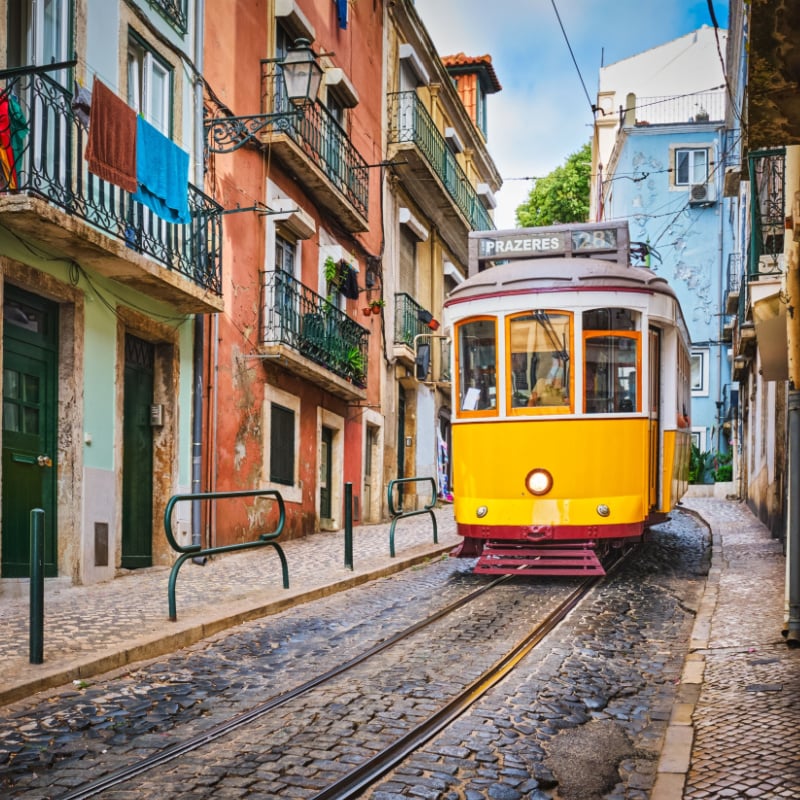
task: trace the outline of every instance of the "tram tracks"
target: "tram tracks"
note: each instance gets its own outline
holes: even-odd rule
[[[454,720],[504,677],[551,631],[559,624],[601,578],[589,578],[583,582],[532,628],[507,652],[438,709],[388,746],[362,761],[359,766],[314,795],[312,800],[346,799],[356,797]],[[496,587],[509,581],[514,577],[506,575],[480,587],[416,623],[378,643],[345,662],[293,688],[184,740],[60,796],[60,800],[79,800],[99,795],[187,755],[252,724],[284,705],[328,683],[468,605]]]

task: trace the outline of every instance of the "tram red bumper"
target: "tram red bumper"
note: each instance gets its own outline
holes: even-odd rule
[[[575,541],[593,541],[603,539],[636,539],[642,536],[644,529],[644,522],[634,522],[603,525],[533,525],[527,526],[505,525],[497,526],[457,523],[457,533],[466,539],[482,540],[504,540],[542,542]]]

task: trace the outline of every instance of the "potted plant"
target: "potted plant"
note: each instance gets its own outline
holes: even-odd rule
[[[381,298],[377,298],[370,301],[370,307],[373,314],[380,314],[382,309],[385,305],[385,301]]]
[[[365,357],[358,346],[353,345],[347,351],[345,357],[345,365],[348,372],[354,381],[359,382],[363,381],[365,369]]]

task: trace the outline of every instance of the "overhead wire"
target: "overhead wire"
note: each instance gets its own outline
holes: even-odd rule
[[[569,40],[556,4],[555,0],[551,0],[552,5],[571,57],[576,70],[589,106],[593,114],[598,110],[597,106],[592,102]]]

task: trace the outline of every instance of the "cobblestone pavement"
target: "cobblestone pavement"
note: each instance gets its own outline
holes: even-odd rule
[[[171,721],[199,729],[259,701],[265,688],[289,672],[300,681],[317,671],[323,652],[343,647],[353,623],[338,591],[419,563],[433,567],[400,573],[421,583],[415,598],[426,594],[421,576],[452,567],[456,586],[471,562],[435,561],[457,541],[450,508],[439,510],[439,546],[432,544],[429,519],[421,516],[399,523],[396,560],[388,557],[388,525],[356,527],[354,539],[355,570],[344,569],[342,534],[318,534],[286,545],[292,589],[281,589],[279,564],[271,549],[215,559],[202,568],[187,563],[178,578],[178,623],[167,622],[167,569],[141,570],[98,587],[47,587],[45,606],[45,665],[28,664],[28,592],[16,594],[0,581],[0,705],[48,687],[67,683],[60,691],[5,706],[0,713],[33,747],[0,745],[0,765],[14,755],[23,771],[44,768],[36,762],[56,744],[64,764],[72,764],[76,785],[82,782],[81,761],[85,754],[106,749],[110,765],[117,744],[135,734],[143,752],[171,744],[178,736]],[[573,737],[553,735],[539,763],[522,762],[514,750],[533,736],[529,714],[535,712],[552,727],[561,703],[572,706],[574,697],[587,708],[599,702],[561,676],[566,656],[552,657],[552,692],[566,680],[564,692],[533,707],[524,698],[505,722],[491,711],[475,736],[489,744],[472,755],[482,779],[525,771],[539,786],[525,788],[531,798],[556,797],[549,760],[559,753],[567,759],[592,750],[576,734],[592,734],[587,741],[618,755],[627,794],[615,785],[608,797],[643,798],[654,800],[737,798],[800,798],[800,763],[797,756],[796,713],[800,651],[787,649],[782,637],[785,563],[780,542],[773,540],[742,503],[691,497],[682,505],[707,520],[713,536],[713,561],[693,629],[682,675],[675,679],[673,659],[680,656],[657,635],[639,655],[647,665],[644,685],[656,682],[649,695],[651,722],[637,730],[643,718],[634,698],[643,685],[633,669],[621,675],[627,690],[598,711],[607,716],[573,728]],[[236,665],[251,652],[278,652],[273,667],[239,679],[216,662],[224,630],[267,614],[275,628],[257,643],[232,645],[227,657]],[[585,659],[595,680],[620,677],[609,670],[608,651],[593,646],[585,630]],[[519,789],[499,781],[456,797],[460,800],[513,797]],[[309,633],[291,632],[290,621],[308,599],[319,624],[305,623]],[[616,703],[634,704],[624,726],[608,709]],[[418,797],[449,798],[435,786],[419,782]],[[367,611],[359,626],[380,628],[385,617]],[[450,753],[450,768],[464,753],[445,744],[431,759]],[[150,663],[139,661],[198,642],[171,658]],[[659,591],[660,614],[672,607],[680,618],[693,607],[666,604]],[[499,762],[489,749],[498,734],[507,745]],[[665,692],[670,682],[677,687],[677,701],[669,712]],[[632,611],[640,612],[648,600],[636,587]],[[604,625],[627,625],[626,618],[612,615],[601,620]],[[661,746],[661,754],[653,787],[654,752]],[[389,607],[412,605],[402,593]],[[643,745],[630,753],[631,734]],[[74,706],[69,714],[58,705],[69,700]],[[97,680],[100,671],[126,666]],[[72,737],[80,730],[86,736],[81,744]],[[189,699],[190,683],[198,694]]]
[[[694,737],[690,767],[683,796],[688,800],[715,800],[719,798],[800,798],[800,735],[798,731],[798,703],[800,699],[800,649],[788,649],[783,639],[785,564],[781,541],[772,538],[744,504],[694,498],[686,504],[705,518],[713,531],[714,561],[707,599],[714,604],[712,622],[696,644],[695,657],[704,669],[700,692],[693,713]]]
[[[374,796],[450,798],[598,798],[601,794],[576,795],[574,785],[617,792],[609,797],[645,798],[654,775],[661,735],[673,697],[702,583],[707,542],[698,523],[691,519],[658,532],[622,576],[610,578],[540,653],[520,666],[514,677],[417,758]],[[447,559],[254,622],[128,672],[46,697],[9,706],[9,727],[0,746],[9,756],[3,769],[8,797],[56,797],[121,765],[191,736],[327,669],[487,580],[469,573],[471,563]],[[418,715],[429,713],[458,685],[498,657],[501,632],[512,639],[577,581],[518,579],[491,592],[463,610],[462,623],[442,621],[439,631],[379,656],[377,666],[358,670],[336,686],[296,700],[210,749],[170,763],[167,769],[103,793],[107,798],[153,798],[171,794],[197,798],[240,797],[309,797],[328,779],[386,744],[386,736],[405,730]]]

